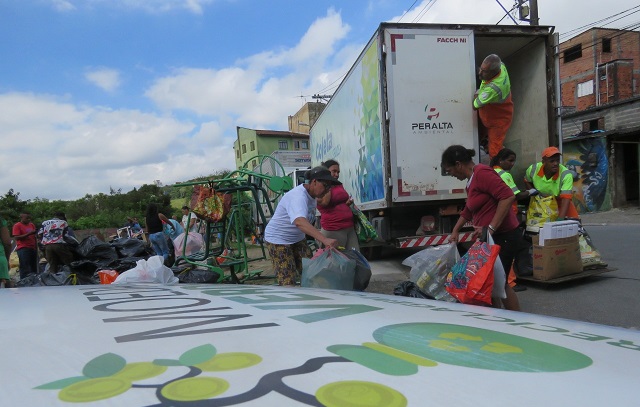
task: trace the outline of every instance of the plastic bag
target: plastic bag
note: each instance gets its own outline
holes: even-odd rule
[[[503,299],[506,298],[506,293],[505,289],[506,281],[506,271],[503,265],[499,256],[499,248],[501,247],[496,245],[498,248],[498,255],[495,261],[493,269],[493,287],[491,296],[494,298],[499,298]],[[491,246],[495,245],[491,234],[487,233],[487,243]]]
[[[173,244],[175,251],[175,255],[178,257],[183,255],[183,249],[185,236],[187,240],[184,254],[188,256],[194,253],[202,251],[204,245],[204,241],[203,236],[196,232],[189,232],[188,234],[184,233],[180,234],[173,240]]]
[[[132,283],[158,283],[168,285],[173,285],[178,284],[179,280],[174,275],[171,269],[162,264],[164,260],[162,256],[153,256],[146,260],[140,260],[137,262],[135,267],[122,273],[113,281],[112,285],[122,285]]]
[[[590,237],[584,227],[580,227],[579,232],[579,241],[580,251],[583,269],[605,267],[607,266],[607,263],[604,263],[599,252],[595,247]]]
[[[223,220],[230,210],[231,204],[231,195],[217,192],[212,188],[200,185],[195,185],[193,191],[191,201],[191,206],[192,210],[199,218],[213,222],[219,222]]]
[[[445,288],[446,279],[453,266],[459,261],[460,256],[455,243],[444,244],[444,245],[428,247],[410,256],[403,261],[403,265],[411,267],[410,276],[410,281],[414,282],[420,290],[435,298],[435,299],[450,302],[456,302],[456,299],[449,294]]]
[[[414,282],[410,281],[406,281],[397,285],[394,289],[394,295],[401,296],[411,297],[415,298],[419,298],[435,300],[435,298],[419,289],[419,288]]]
[[[494,282],[493,269],[495,262],[498,257],[500,248],[499,245],[490,245],[485,242],[476,241],[462,258],[456,263],[447,277],[445,285],[447,291],[455,298],[459,301],[466,304],[481,305],[492,303],[491,298]]]
[[[351,209],[354,216],[354,228],[356,233],[358,237],[359,242],[366,243],[379,238],[375,229],[364,214],[355,205],[351,205]]]
[[[344,290],[352,290],[354,285],[356,261],[350,259],[338,250],[331,247],[326,249],[319,249],[312,259],[302,258],[302,264],[303,268],[302,272],[301,285],[303,287],[322,288]]]
[[[83,259],[95,261],[98,265],[107,266],[113,261],[119,259],[116,250],[110,244],[100,240],[95,235],[91,235],[83,240],[76,249],[76,251]]]
[[[368,262],[364,256],[358,251],[354,249],[351,249],[340,252],[356,262],[355,270],[355,273],[353,285],[353,290],[358,291],[364,291],[367,287],[370,281],[372,274],[371,268]]]
[[[542,227],[547,222],[557,221],[558,213],[558,204],[556,198],[553,196],[549,196],[543,197],[539,195],[531,197],[527,211],[526,218],[526,227],[538,228]]]
[[[200,268],[192,269],[190,268],[183,271],[178,274],[178,278],[180,283],[195,283],[199,284],[204,283],[216,283],[220,275],[209,270]]]
[[[98,273],[100,281],[100,284],[109,284],[113,283],[118,276],[120,274],[115,270],[99,270]]]
[[[135,257],[143,257],[146,253],[146,248],[144,243],[142,240],[135,238],[121,238],[114,240],[110,245],[115,248],[117,253],[120,258]]]

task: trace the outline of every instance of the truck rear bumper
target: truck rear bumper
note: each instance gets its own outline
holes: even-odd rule
[[[448,243],[448,241],[450,234],[437,234],[439,235],[416,236],[410,236],[398,238],[396,244],[398,248],[408,248],[432,246],[442,245]],[[474,231],[469,231],[467,232],[460,232],[458,241],[461,243],[471,242]]]

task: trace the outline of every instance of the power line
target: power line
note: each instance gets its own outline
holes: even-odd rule
[[[431,9],[436,2],[438,0],[431,0],[427,2],[427,3],[412,21],[412,23],[414,23],[420,21],[425,14]]]
[[[636,29],[640,28],[640,21],[631,24],[629,26],[618,29],[611,29],[617,31],[610,36],[603,36],[599,38],[599,40],[604,39],[608,39],[610,40],[626,34],[630,31],[636,31]],[[581,47],[581,51],[596,47],[599,42],[595,41],[590,45],[585,47]],[[568,50],[566,48],[560,56],[559,55],[559,60],[563,60],[565,56],[564,57],[564,53]]]
[[[398,20],[399,23],[405,15],[410,11],[417,2],[419,0],[415,0],[411,5],[403,14]]]
[[[560,37],[566,36],[572,33],[581,31],[592,27],[596,25],[633,10],[640,8],[640,5],[628,9],[618,13],[612,15],[605,18],[589,24],[573,29],[564,33],[560,34]],[[622,18],[626,17],[639,11],[637,10],[625,16],[619,18],[608,23],[607,24],[617,21]]]

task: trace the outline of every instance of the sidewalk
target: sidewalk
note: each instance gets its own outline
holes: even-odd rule
[[[584,226],[597,225],[601,226],[611,224],[640,224],[640,207],[629,207],[625,208],[617,208],[609,210],[610,211],[581,214],[581,218]]]

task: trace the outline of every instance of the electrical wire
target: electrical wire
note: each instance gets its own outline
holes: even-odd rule
[[[424,15],[431,9],[436,2],[438,0],[429,0],[422,9],[412,21],[412,23],[415,23],[421,20]]]
[[[419,0],[414,0],[414,1],[411,5],[403,14],[398,20],[397,22],[400,22],[405,15],[410,11],[417,2]]]
[[[610,36],[604,36],[600,37],[596,40],[590,45],[581,48],[581,52],[588,49],[596,47],[600,41],[600,40],[604,39],[608,39],[610,40],[618,37],[628,33],[628,32],[635,31],[640,27],[640,22],[635,22],[628,26],[618,29],[607,29],[610,30],[616,30],[615,33]],[[570,48],[560,51],[559,58],[560,61],[564,60],[565,56],[565,52]]]
[[[636,9],[640,9],[640,5],[628,9],[605,18],[589,24],[573,29],[564,33],[560,34],[560,37],[571,35],[573,33],[583,31],[596,25],[604,22],[620,15]],[[625,16],[620,18],[619,18],[608,23],[607,24],[617,21],[622,18],[627,17]],[[630,13],[626,16],[636,13],[640,10],[638,10]]]

